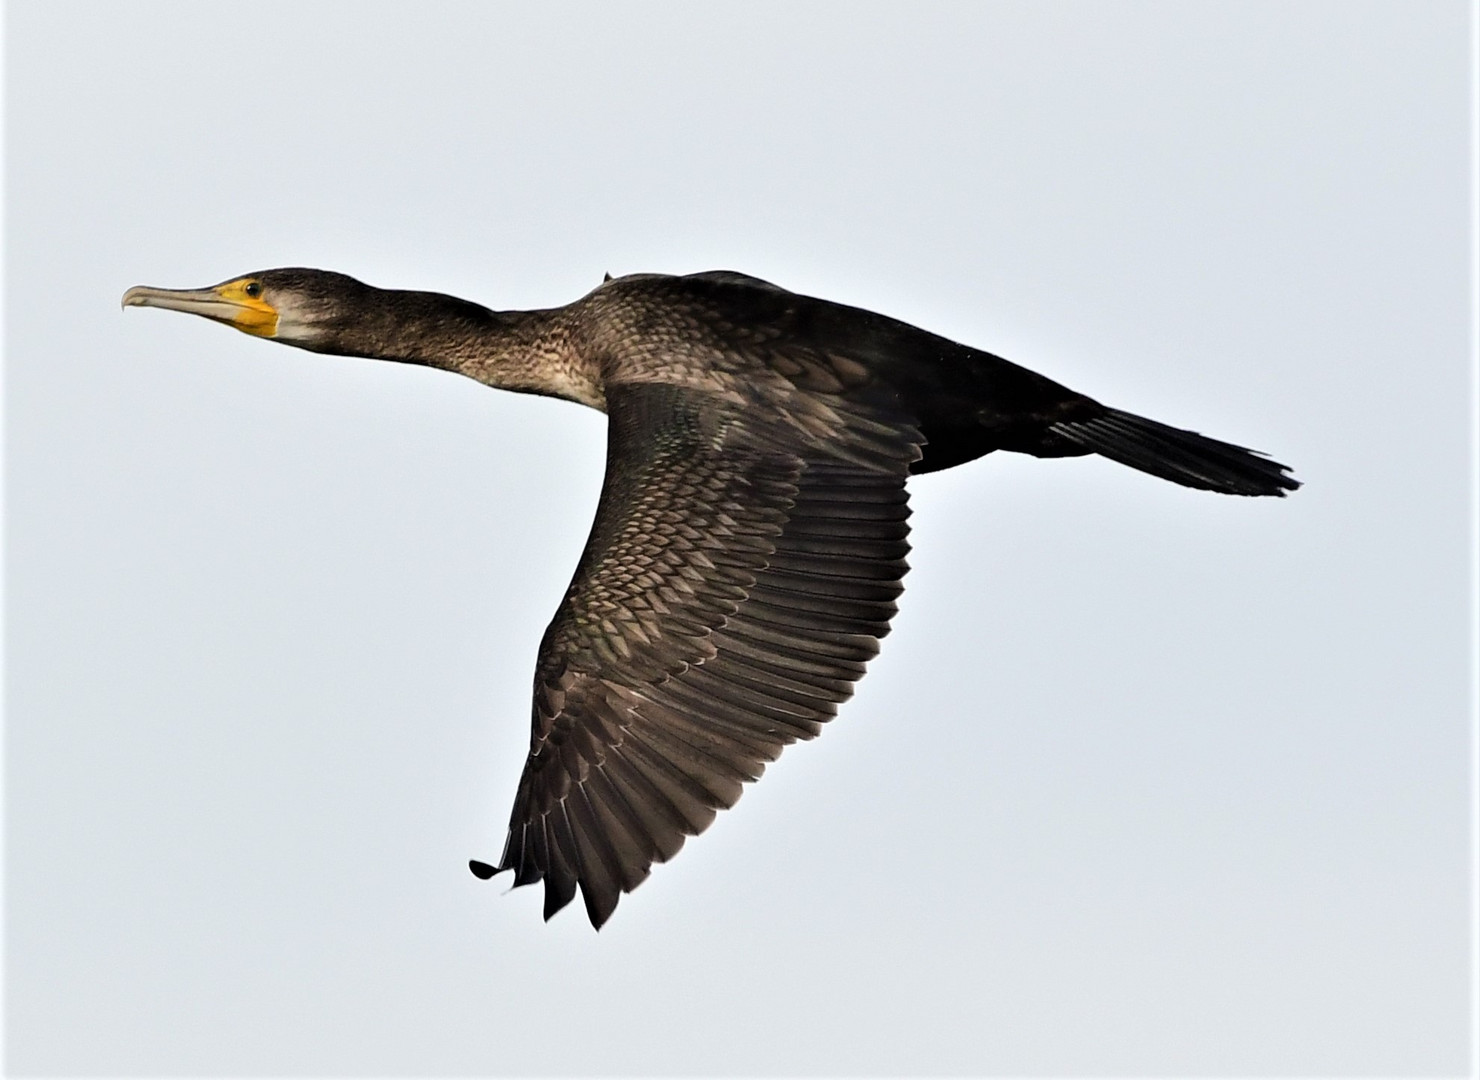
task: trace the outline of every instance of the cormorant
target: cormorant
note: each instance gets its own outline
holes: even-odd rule
[[[512,869],[516,886],[544,880],[546,919],[581,892],[591,923],[599,929],[619,901],[735,800],[789,742],[814,737],[848,697],[888,630],[907,567],[907,477],[1006,450],[1046,457],[1098,454],[1181,485],[1230,494],[1281,496],[1299,486],[1286,467],[1256,452],[1113,409],[999,357],[879,314],[801,295],[736,272],[612,278],[567,307],[500,313],[449,295],[377,289],[340,273],[294,268],[261,271],[202,290],[129,289],[122,303],[191,312],[306,350],[424,365],[457,372],[494,387],[570,399],[608,413],[607,469],[592,532],[563,600],[541,643],[535,675],[531,746],[499,865],[469,864],[481,878]]]

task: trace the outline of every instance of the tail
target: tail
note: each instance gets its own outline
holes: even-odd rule
[[[1049,431],[1080,447],[1149,474],[1193,488],[1247,496],[1283,496],[1301,486],[1287,467],[1255,451],[1113,409],[1107,409],[1102,416],[1079,421],[1053,423]]]

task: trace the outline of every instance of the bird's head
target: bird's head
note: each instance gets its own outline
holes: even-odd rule
[[[200,315],[232,326],[245,333],[317,351],[333,351],[345,325],[361,317],[375,290],[352,277],[329,271],[301,268],[283,268],[255,272],[203,289],[167,289],[144,286],[131,287],[122,297],[123,306],[151,306]]]

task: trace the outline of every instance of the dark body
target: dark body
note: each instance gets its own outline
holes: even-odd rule
[[[708,313],[710,324],[735,337],[727,346],[740,356],[754,340],[782,342],[781,348],[810,358],[845,358],[862,370],[842,392],[856,397],[863,391],[879,405],[899,410],[923,435],[922,457],[911,465],[911,473],[929,472],[960,464],[999,449],[1045,456],[1090,454],[1048,430],[1054,421],[1084,417],[1101,410],[1094,402],[1038,374],[995,355],[960,344],[898,320],[866,310],[791,293],[759,280],[720,271],[651,283],[647,291],[663,290],[665,303]],[[835,389],[814,374],[812,385],[823,391]]]
[[[1299,486],[1285,467],[1247,450],[1116,410],[990,352],[966,346],[882,314],[789,292],[756,278],[729,272],[711,272],[680,277],[643,276],[613,281],[608,287],[640,282],[633,300],[695,314],[719,337],[727,356],[748,358],[759,368],[774,370],[785,356],[808,364],[797,380],[822,392],[835,390],[829,379],[815,374],[830,361],[846,396],[864,399],[909,421],[922,435],[921,458],[912,464],[911,473],[925,473],[965,463],[998,449],[1048,458],[1098,453],[1186,486],[1244,495],[1282,494]]]
[[[201,291],[130,289],[124,303],[189,311],[313,351],[386,359],[452,370],[497,387],[564,397],[604,410],[610,418],[606,477],[592,533],[564,599],[543,639],[536,668],[531,746],[499,865],[471,864],[480,877],[511,869],[520,885],[544,880],[546,918],[581,892],[593,925],[602,925],[621,898],[735,800],[787,743],[815,735],[849,695],[887,632],[907,566],[907,478],[1002,450],[1052,457],[1097,453],[1182,485],[1233,494],[1280,495],[1299,486],[1285,467],[1246,449],[1112,409],[1013,363],[875,313],[802,296],[740,274],[636,275],[610,281],[563,309],[503,313],[440,294],[380,290],[323,270],[263,271]]]

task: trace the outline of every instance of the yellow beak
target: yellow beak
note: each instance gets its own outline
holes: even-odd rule
[[[244,332],[255,336],[272,337],[276,334],[279,317],[277,310],[262,298],[247,295],[244,281],[232,281],[208,289],[179,290],[140,286],[131,287],[122,298],[122,306],[156,307],[199,315],[213,320],[227,323]]]

